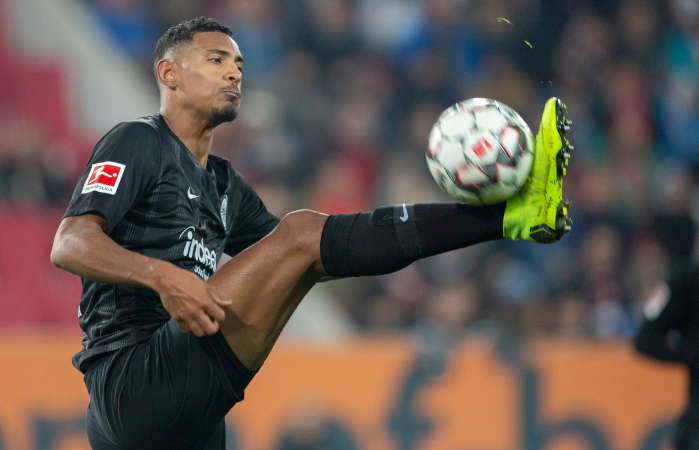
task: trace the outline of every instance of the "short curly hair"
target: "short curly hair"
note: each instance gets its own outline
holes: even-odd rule
[[[183,43],[192,41],[195,34],[203,32],[220,32],[232,37],[233,33],[229,27],[222,23],[209,17],[202,16],[197,18],[182,22],[169,28],[159,39],[156,45],[154,52],[153,70],[156,71],[156,66],[159,61],[164,58],[167,52],[171,49],[177,47]]]

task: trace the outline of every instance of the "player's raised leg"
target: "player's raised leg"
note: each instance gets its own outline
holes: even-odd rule
[[[235,257],[209,278],[209,283],[219,296],[233,303],[227,309],[225,320],[220,323],[220,330],[239,360],[250,369],[256,369],[262,364],[292,313],[312,286],[325,276],[336,277],[375,275],[390,273],[405,267],[418,259],[485,241],[502,238],[502,220],[505,208],[504,204],[482,207],[471,207],[458,203],[399,205],[380,208],[373,212],[328,216],[306,210],[288,214],[269,235]]]
[[[254,370],[260,367],[293,312],[308,291],[324,276],[342,277],[386,274],[401,269],[418,259],[490,240],[506,237],[516,240],[522,238],[545,243],[559,241],[570,229],[567,207],[562,198],[562,179],[567,163],[569,146],[565,136],[565,107],[558,99],[551,99],[546,106],[536,144],[534,162],[531,174],[521,191],[508,202],[490,206],[473,207],[458,203],[399,205],[379,208],[375,212],[328,216],[310,211],[300,211],[287,215],[272,233],[230,261],[209,279],[209,283],[220,296],[233,300],[220,329],[233,351],[245,366]]]
[[[219,296],[233,302],[227,309],[225,320],[220,323],[220,329],[235,354],[246,367],[255,370],[262,364],[292,313],[309,290],[324,276],[341,277],[385,274],[398,270],[421,258],[485,241],[502,238],[502,219],[504,212],[504,204],[487,207],[471,207],[458,203],[399,205],[380,208],[373,212],[328,216],[310,211],[299,211],[285,216],[280,223],[268,236],[235,257],[207,280]]]

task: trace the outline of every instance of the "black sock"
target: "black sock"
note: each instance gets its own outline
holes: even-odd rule
[[[325,270],[329,275],[337,277],[377,275],[391,273],[407,266],[416,260],[448,251],[503,237],[503,218],[505,210],[505,203],[489,206],[475,207],[457,203],[433,203],[429,204],[405,204],[379,208],[372,213],[330,215],[323,229],[321,240],[321,257]]]

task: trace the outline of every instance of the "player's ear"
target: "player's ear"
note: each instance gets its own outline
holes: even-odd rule
[[[173,89],[177,87],[177,77],[174,68],[174,63],[167,59],[161,59],[156,65],[156,72],[158,79],[159,83],[169,88]]]

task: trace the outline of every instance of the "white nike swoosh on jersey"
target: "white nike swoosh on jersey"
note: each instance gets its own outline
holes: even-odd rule
[[[194,199],[199,197],[198,195],[194,195],[191,191],[191,186],[188,190],[187,194],[189,199]]]
[[[403,204],[403,209],[404,215],[399,217],[403,222],[407,221],[408,218],[408,214],[407,209],[405,204]]]

